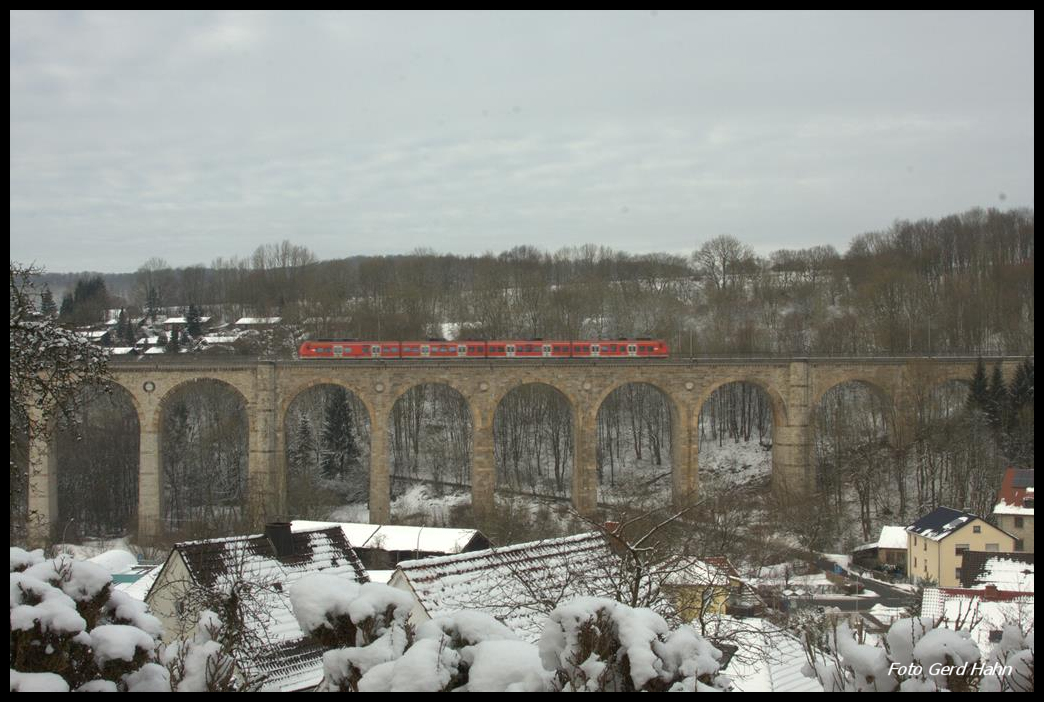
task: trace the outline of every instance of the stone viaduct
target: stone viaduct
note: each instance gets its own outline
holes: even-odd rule
[[[249,450],[247,485],[253,518],[259,521],[286,513],[285,417],[294,398],[316,385],[338,385],[355,394],[368,411],[371,431],[370,516],[374,523],[388,522],[390,515],[388,424],[394,402],[415,385],[444,384],[457,390],[466,402],[473,420],[472,499],[477,513],[493,511],[495,476],[493,422],[498,404],[511,390],[535,382],[556,388],[571,404],[574,438],[572,501],[580,514],[591,514],[597,509],[597,411],[611,392],[630,383],[647,383],[665,395],[672,414],[672,493],[676,505],[693,499],[698,489],[698,421],[702,405],[718,387],[741,380],[761,387],[771,399],[773,411],[773,485],[799,494],[815,487],[815,477],[810,462],[812,412],[825,393],[838,384],[856,380],[870,386],[892,406],[895,419],[894,441],[901,445],[909,441],[905,429],[911,426],[917,394],[948,381],[971,379],[977,358],[811,358],[675,361],[442,361],[412,362],[203,360],[157,364],[138,362],[113,364],[113,379],[129,394],[141,426],[138,493],[139,534],[156,536],[162,529],[161,419],[166,399],[186,383],[199,380],[218,381],[242,397],[248,416]],[[35,518],[32,541],[43,543],[58,516],[54,450],[37,442],[30,442],[30,509]],[[1000,360],[1005,377],[1010,378],[1022,358],[985,359],[989,366]]]

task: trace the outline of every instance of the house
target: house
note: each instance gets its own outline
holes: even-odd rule
[[[487,537],[476,529],[461,529],[351,523],[317,522],[296,520],[291,523],[294,531],[321,528],[339,527],[367,570],[372,571],[392,571],[401,561],[422,559],[435,556],[443,556],[488,549],[492,546]]]
[[[1033,470],[1022,470],[1014,468],[1008,468],[1003,479],[997,503],[993,510],[993,516],[998,527],[1014,536],[1017,540],[1015,550],[1032,553],[1034,549],[1034,497]]]
[[[945,507],[940,507],[906,527],[908,552],[907,573],[911,579],[927,579],[935,581],[942,587],[955,587],[960,583],[962,556],[967,551],[1005,552],[1014,551],[1015,537],[990,524],[977,515]]]
[[[369,581],[361,563],[338,527],[292,532],[290,523],[267,524],[264,534],[178,543],[174,547],[145,597],[152,613],[163,622],[167,641],[179,634],[192,636],[199,613],[190,603],[200,604],[200,593],[225,593],[235,584],[249,583],[252,600],[241,609],[244,621],[239,623],[248,634],[240,647],[232,652],[240,675],[254,680],[263,679],[263,691],[293,691],[309,689],[319,684],[323,676],[321,647],[302,632],[292,611],[289,595],[290,588],[304,576],[320,572],[360,583]]]
[[[876,542],[865,544],[853,550],[854,561],[859,565],[870,568],[886,566],[902,571],[906,569],[908,557],[907,546],[908,537],[904,526],[883,526]]]
[[[969,551],[964,554],[961,570],[960,586],[967,589],[982,590],[988,587],[993,587],[1000,591],[1030,593],[1034,592],[1034,554],[1021,552],[1009,553],[993,553],[974,551]]]
[[[761,603],[751,587],[743,581],[735,567],[724,556],[701,559],[693,559],[672,571],[663,581],[663,590],[670,597],[681,616],[687,620],[701,619],[709,615],[738,614],[752,615]]]
[[[388,585],[407,591],[416,601],[409,619],[416,625],[428,620],[463,610],[481,610],[499,620],[523,640],[535,642],[540,638],[546,616],[557,604],[579,596],[615,597],[620,583],[620,560],[604,536],[596,531],[573,536],[537,541],[449,556],[400,562]]]

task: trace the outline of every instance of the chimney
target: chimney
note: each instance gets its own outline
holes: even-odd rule
[[[603,527],[605,533],[605,537],[613,552],[618,555],[622,555],[626,553],[626,543],[622,537],[617,533],[620,526],[620,522],[610,521],[605,521]]]
[[[983,600],[988,601],[996,601],[1000,599],[997,586],[988,583],[985,587],[985,593],[983,596]]]
[[[271,522],[266,524],[264,534],[272,544],[278,558],[285,558],[293,555],[293,547],[291,533],[291,522]]]

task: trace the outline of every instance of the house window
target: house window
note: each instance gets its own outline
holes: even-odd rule
[[[975,525],[977,526],[973,526],[973,533],[978,534],[982,533],[981,532],[981,526]]]
[[[961,574],[961,569],[956,567],[955,572],[955,578],[959,583]]]
[[[965,552],[969,549],[969,544],[957,544],[955,548],[955,555],[961,556]]]
[[[998,643],[1002,641],[1003,635],[1003,630],[991,630],[989,634],[989,641],[992,643]]]
[[[1014,517],[1014,524],[1015,528],[1020,528],[1020,529],[1024,527],[1024,518],[1022,517]]]
[[[914,568],[916,569],[918,566],[918,561],[917,557],[914,557]]]
[[[984,549],[988,552],[999,552],[999,543],[987,543]]]
[[[1022,539],[1016,539],[1015,542],[1015,551],[1023,551],[1024,549],[1024,543]]]

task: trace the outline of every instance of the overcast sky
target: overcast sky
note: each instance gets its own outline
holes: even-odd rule
[[[288,239],[327,259],[363,254],[404,254],[420,246],[456,253],[499,251],[524,243],[550,249],[593,242],[632,252],[690,252],[709,238],[729,233],[762,252],[830,243],[843,252],[855,234],[887,228],[894,220],[936,217],[976,207],[1034,207],[1034,14],[1022,13],[645,13],[184,13],[13,12],[11,18],[11,259],[43,265],[50,271],[132,271],[155,255],[178,267],[251,252],[259,244]]]

